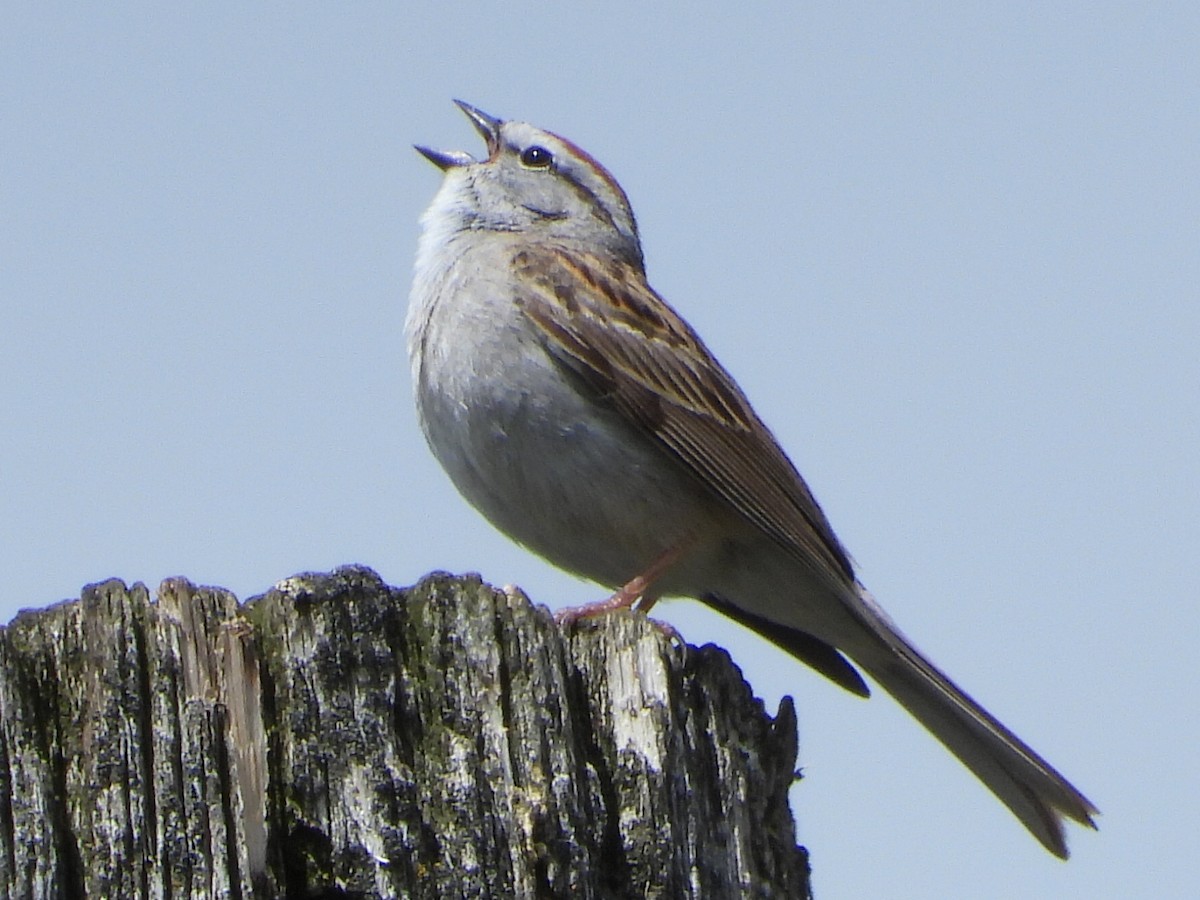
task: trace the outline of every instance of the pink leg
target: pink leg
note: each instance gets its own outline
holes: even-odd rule
[[[657,558],[645,572],[632,579],[605,600],[559,610],[554,613],[556,622],[561,625],[569,625],[579,620],[634,607],[644,614],[660,599],[649,591],[667,569],[677,561],[685,547],[679,546],[667,551]]]

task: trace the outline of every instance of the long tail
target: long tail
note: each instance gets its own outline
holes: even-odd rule
[[[994,793],[1050,852],[1063,859],[1069,856],[1062,828],[1065,817],[1095,829],[1092,815],[1100,812],[1087,798],[1033,750],[958,687],[913,646],[864,588],[858,585],[859,603],[852,604],[853,613],[863,626],[855,645],[836,648],[812,635],[755,615],[715,593],[704,596],[705,602],[776,644],[847,690],[864,697],[870,694],[866,684],[842,653],[848,655],[904,707]]]
[[[991,790],[1050,852],[1066,860],[1068,852],[1062,828],[1064,817],[1095,829],[1092,816],[1100,812],[1087,798],[1032,749],[958,687],[909,642],[863,588],[864,622],[874,639],[861,648],[847,648],[849,655]]]

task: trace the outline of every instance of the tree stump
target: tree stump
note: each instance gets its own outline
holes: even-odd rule
[[[22,614],[0,632],[0,895],[16,898],[444,898],[807,897],[807,856],[796,844],[786,792],[795,775],[796,725],[790,698],[769,718],[723,650],[675,646],[642,617],[623,613],[577,624],[567,636],[517,589],[496,590],[476,578],[433,574],[409,590],[390,588],[367,568],[347,567],[328,574],[298,575],[242,605],[228,591],[168,579],[152,603],[146,587],[113,580],[84,588],[81,599]]]

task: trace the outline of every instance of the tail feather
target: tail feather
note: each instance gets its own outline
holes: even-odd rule
[[[863,590],[867,614],[863,618],[874,638],[865,648],[848,648],[851,657],[990,789],[1051,853],[1066,860],[1068,852],[1062,826],[1064,817],[1095,829],[1092,816],[1100,812],[1086,797],[1031,748],[957,686],[912,645]]]

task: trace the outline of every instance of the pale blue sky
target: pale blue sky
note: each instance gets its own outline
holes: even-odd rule
[[[480,142],[450,98],[560,132],[595,154],[626,187],[640,220],[652,283],[699,329],[794,457],[879,600],[934,659],[1070,777],[1104,810],[1099,834],[1073,830],[1071,863],[1054,861],[944,751],[884,695],[859,702],[755,638],[681,600],[656,609],[691,641],[723,643],[772,710],[785,692],[797,697],[805,781],[792,793],[800,840],[812,849],[818,899],[1183,897],[1195,890],[1194,841],[1200,826],[1200,605],[1191,568],[1199,543],[1200,5],[1180,4],[790,4],[721,6],[438,4],[105,5],[101,11],[10,2],[0,18],[0,572],[0,619],[77,594],[83,584],[113,576],[150,583],[178,573],[250,596],[291,573],[361,561],[402,585],[432,569],[477,570],[555,607],[601,595],[508,544],[459,499],[426,450],[414,421],[402,326],[418,220],[439,179],[411,143],[479,151]]]

